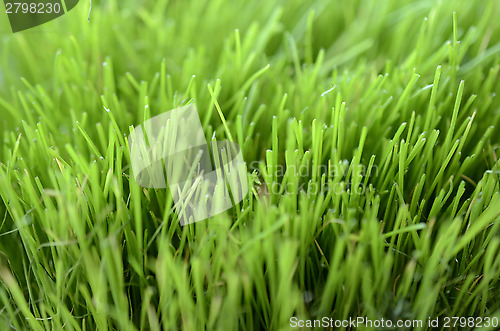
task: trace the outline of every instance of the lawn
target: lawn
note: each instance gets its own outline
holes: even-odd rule
[[[405,329],[426,330],[436,320],[435,329],[466,330],[476,326],[486,330],[498,330],[500,314],[500,2],[494,0],[466,1],[352,0],[184,1],[95,0],[89,14],[89,2],[82,1],[64,16],[29,30],[13,33],[2,6],[0,17],[0,330],[234,330],[287,330],[317,320],[342,321],[359,318],[392,321],[394,330],[397,321],[423,321]],[[187,104],[196,104],[206,141],[229,139],[238,144],[246,164],[247,196],[223,213],[182,227],[169,188],[142,188],[134,177],[128,136],[133,129],[153,117]],[[383,329],[365,324],[337,329]]]

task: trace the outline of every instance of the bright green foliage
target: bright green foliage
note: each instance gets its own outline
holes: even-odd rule
[[[349,0],[327,1],[160,0],[156,1],[108,0],[95,4],[88,24],[86,0],[63,18],[22,33],[9,34],[4,13],[0,14],[0,329],[36,329],[196,330],[203,329],[288,329],[290,318],[350,317],[365,316],[372,319],[423,319],[448,316],[500,316],[500,81],[500,3],[495,0],[467,1]],[[232,139],[240,145],[247,163],[250,192],[241,204],[211,219],[180,228],[168,189],[143,189],[136,184],[131,171],[127,137],[132,127],[151,117],[195,100],[207,139]]]

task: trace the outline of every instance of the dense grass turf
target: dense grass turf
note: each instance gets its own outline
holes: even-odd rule
[[[88,23],[88,4],[84,1],[62,18],[24,33],[10,34],[5,15],[0,13],[0,280],[0,329],[170,329],[288,329],[290,317],[343,319],[360,316],[389,319],[423,319],[450,316],[500,317],[500,161],[500,2],[491,0],[477,1],[283,1],[135,1],[96,1]],[[132,127],[148,118],[195,100],[207,139],[224,139],[231,136],[241,146],[248,169],[249,196],[224,214],[181,228],[168,189],[143,189],[134,182],[126,137]]]

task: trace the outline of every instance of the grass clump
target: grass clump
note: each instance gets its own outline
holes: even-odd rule
[[[88,24],[88,8],[81,4],[61,19],[13,36],[4,32],[0,40],[0,220],[0,323],[3,329],[156,329],[288,329],[292,315],[302,319],[327,317],[403,320],[458,316],[500,318],[500,186],[500,104],[499,100],[500,40],[500,4],[495,1],[263,1],[258,3],[241,1],[111,1],[95,4]],[[249,195],[229,212],[181,228],[168,190],[140,188],[131,173],[127,137],[132,127],[153,116],[193,101],[197,104],[206,138],[230,138],[239,144],[248,168]],[[0,30],[8,29],[3,13]]]

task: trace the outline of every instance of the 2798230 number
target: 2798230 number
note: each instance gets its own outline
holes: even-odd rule
[[[492,327],[497,328],[500,324],[498,317],[492,317],[494,318],[486,317],[450,317],[446,316],[448,317],[444,317],[444,327],[450,327],[454,328],[459,327],[463,328],[468,327],[473,328],[488,327]]]
[[[44,14],[57,13],[61,13],[61,7],[60,3],[39,3],[17,2],[15,3],[6,3],[6,14],[19,13]]]

